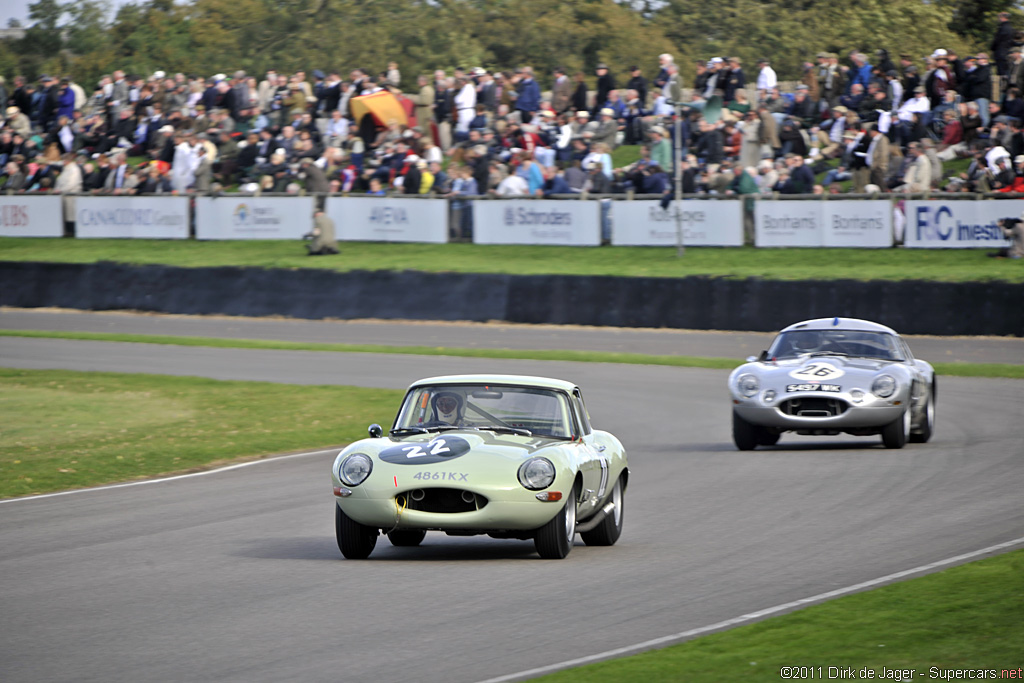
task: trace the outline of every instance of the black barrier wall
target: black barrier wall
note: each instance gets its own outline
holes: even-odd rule
[[[299,318],[453,320],[721,330],[773,331],[805,318],[837,316],[872,319],[906,334],[1024,336],[1024,284],[854,281],[784,281],[695,277],[677,279],[434,273],[405,271],[343,272],[224,267],[198,269],[106,263],[74,264],[4,262],[0,264],[0,305],[19,307],[59,307],[88,310],[134,310],[181,314],[217,314],[247,316],[279,315]]]

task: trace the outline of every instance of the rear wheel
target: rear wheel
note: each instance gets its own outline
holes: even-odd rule
[[[610,500],[614,505],[613,511],[606,516],[599,525],[589,531],[580,533],[581,539],[589,546],[613,546],[621,534],[623,522],[624,487],[621,476],[614,485]]]
[[[734,409],[733,414],[733,436],[734,442],[738,449],[742,451],[752,450],[760,443],[759,438],[761,430],[738,415]]]
[[[575,535],[576,513],[575,485],[569,492],[566,498],[565,504],[555,517],[537,531],[535,539],[535,546],[538,553],[543,559],[562,559],[568,555],[572,548]]]
[[[898,449],[903,448],[907,441],[911,423],[911,409],[908,407],[899,418],[883,428],[882,433],[882,437],[883,443],[887,449]]]
[[[348,559],[365,559],[370,555],[376,544],[378,532],[376,528],[366,526],[357,522],[344,513],[336,503],[336,535],[339,548],[344,557]]]
[[[406,529],[404,530],[393,530],[387,534],[388,538],[394,547],[414,547],[419,545],[424,539],[426,534],[426,530]]]
[[[909,440],[914,443],[926,443],[930,438],[934,430],[935,412],[935,394],[934,390],[929,396],[923,411],[923,416],[917,432],[909,434]]]

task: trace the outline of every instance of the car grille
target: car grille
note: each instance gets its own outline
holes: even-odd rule
[[[809,397],[788,399],[779,405],[779,410],[786,415],[799,417],[818,418],[834,417],[845,413],[849,406],[845,401],[835,398]]]
[[[402,495],[407,502],[407,509],[433,513],[456,513],[469,512],[481,509],[487,505],[488,500],[483,496],[462,489],[440,488],[427,488],[408,492]]]

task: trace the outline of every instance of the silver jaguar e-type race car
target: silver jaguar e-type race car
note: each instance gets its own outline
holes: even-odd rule
[[[935,425],[936,380],[931,364],[914,358],[905,341],[893,329],[868,321],[840,317],[809,320],[791,325],[780,332],[767,350],[731,372],[728,383],[733,405],[733,439],[739,450],[750,450],[759,445],[775,445],[783,432],[811,435],[881,435],[885,448],[901,449],[907,441],[924,443],[930,439]]]

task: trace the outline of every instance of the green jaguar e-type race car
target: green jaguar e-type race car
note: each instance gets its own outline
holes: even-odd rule
[[[570,553],[577,531],[587,545],[613,545],[621,535],[628,470],[625,448],[612,434],[592,429],[579,387],[566,381],[534,377],[489,375],[463,375],[424,379],[411,385],[387,437],[377,424],[370,427],[370,437],[349,445],[338,454],[332,468],[338,546],[347,559],[364,559],[374,550],[379,532],[386,534],[394,546],[418,546],[428,531],[441,531],[454,536],[484,534],[497,538],[533,539],[540,557],[559,559]]]

